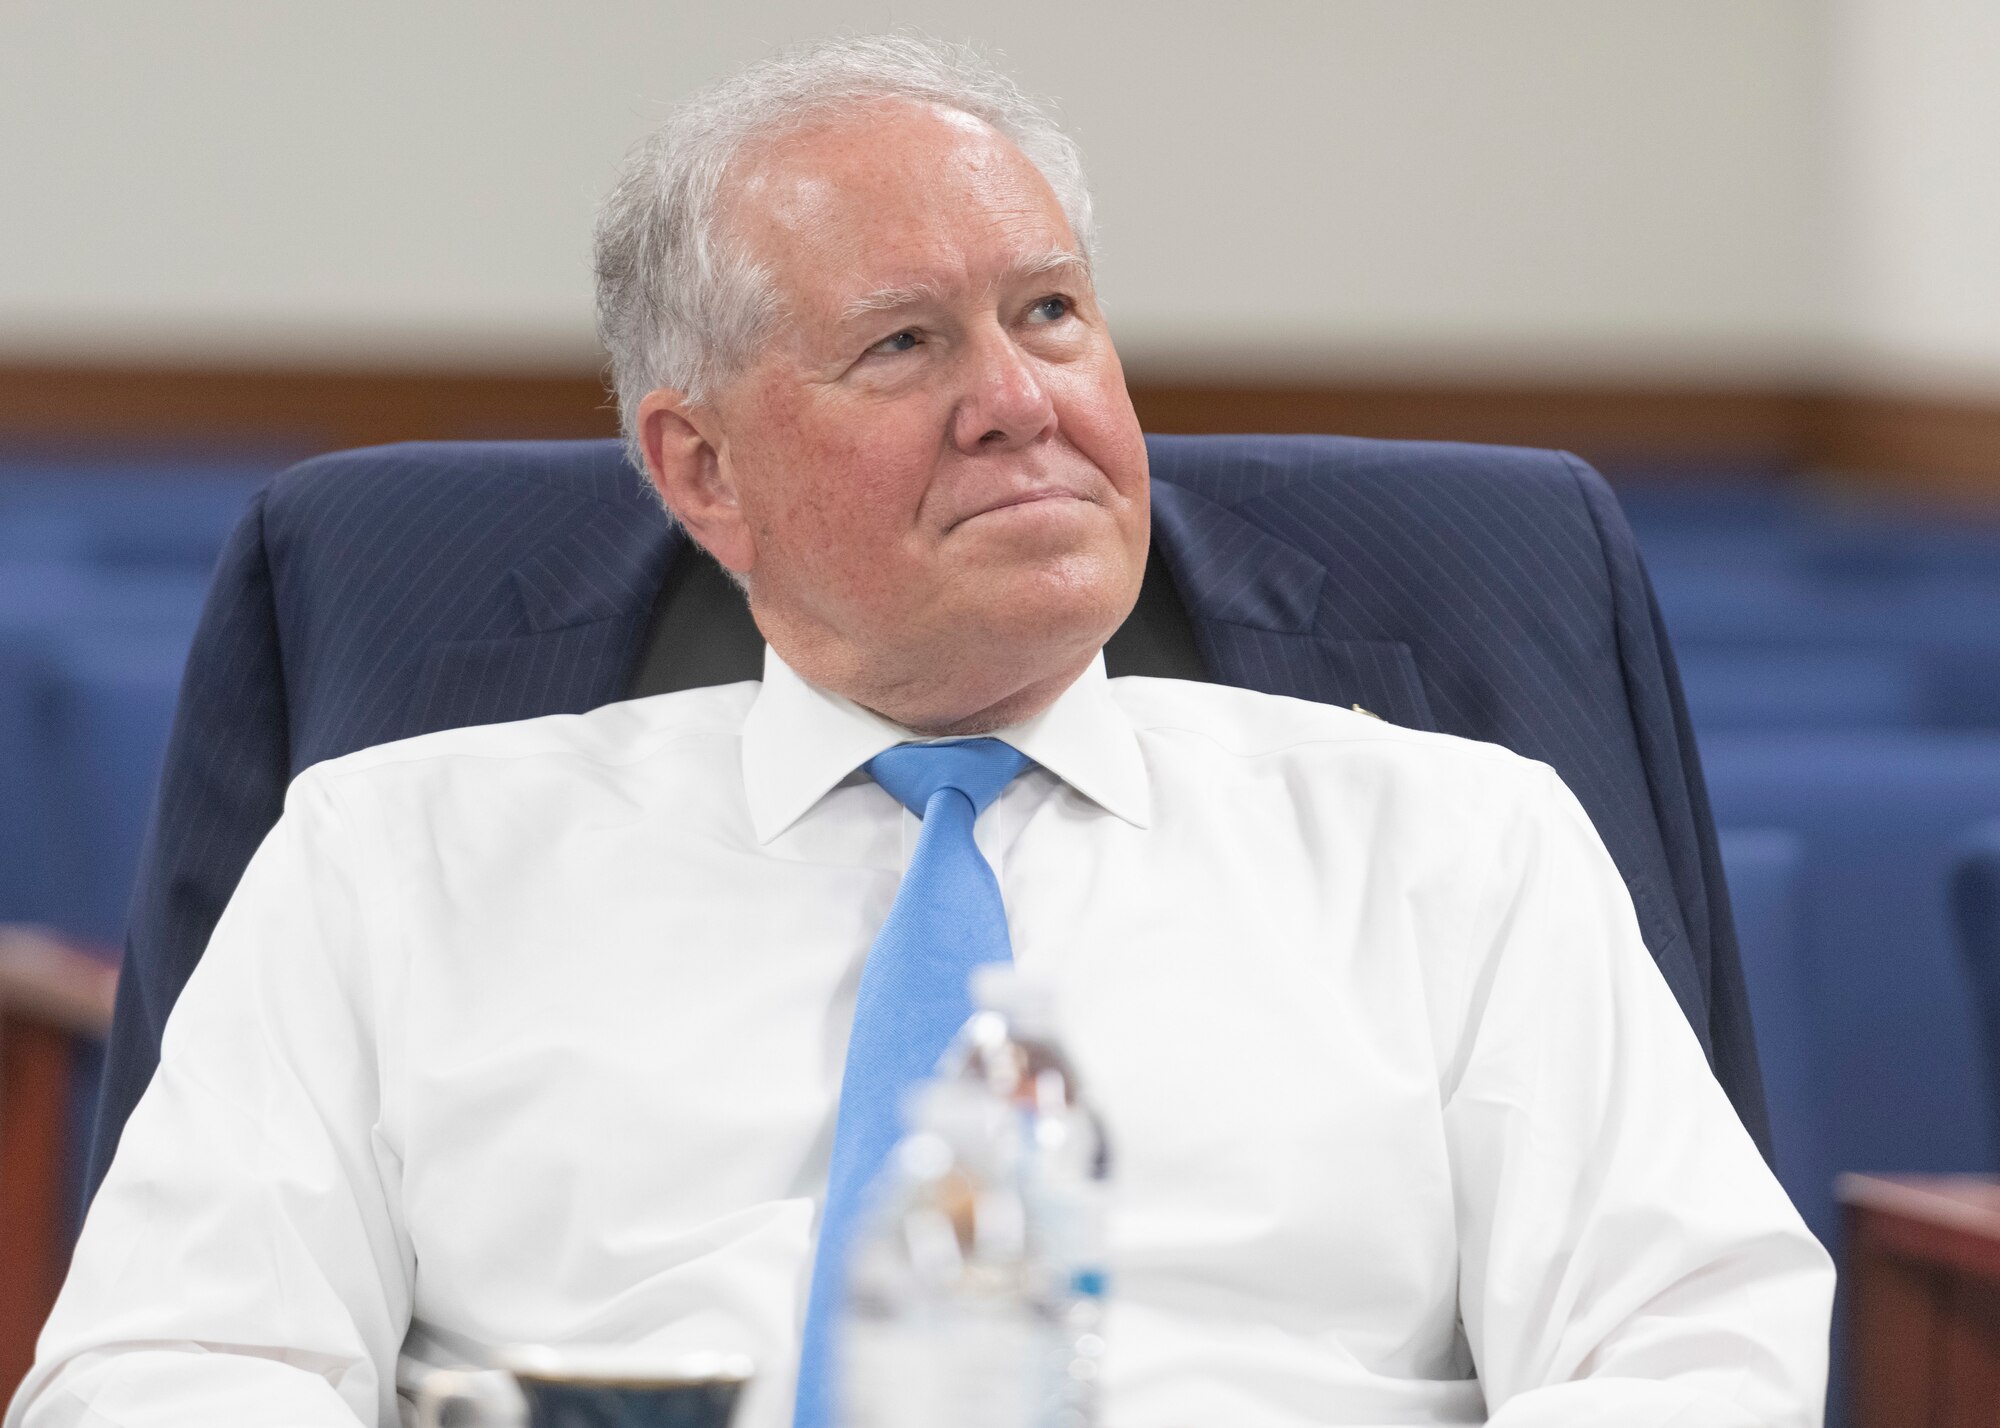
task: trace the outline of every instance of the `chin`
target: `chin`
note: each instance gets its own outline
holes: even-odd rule
[[[1000,589],[989,591],[985,605],[964,621],[967,642],[987,649],[998,680],[1029,678],[1085,659],[1104,644],[1128,616],[1137,598],[1138,581],[1107,570],[1098,561],[1066,562],[1006,581]]]
[[[1108,551],[1100,547],[1067,553],[1046,562],[1032,575],[1023,598],[1042,600],[1055,612],[1067,610],[1077,619],[1107,621],[1104,638],[1129,614],[1138,597],[1145,559],[1143,549],[1132,558],[1121,548]]]

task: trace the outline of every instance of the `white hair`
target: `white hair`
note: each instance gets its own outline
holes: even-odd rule
[[[635,424],[640,400],[657,387],[673,388],[698,405],[747,364],[780,315],[770,276],[721,223],[720,188],[729,164],[748,142],[775,137],[843,105],[892,97],[943,106],[982,121],[1012,142],[1050,184],[1087,263],[1095,240],[1092,207],[1079,149],[1050,113],[972,48],[901,31],[888,35],[830,40],[788,50],[707,87],[684,102],[631,152],[597,218],[595,240],[598,334],[608,353],[628,454],[643,471]]]

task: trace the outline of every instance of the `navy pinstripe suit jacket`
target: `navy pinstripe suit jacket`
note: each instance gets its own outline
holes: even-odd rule
[[[1631,889],[1646,941],[1752,1135],[1769,1144],[1745,997],[1707,801],[1670,652],[1632,536],[1602,479],[1572,456],[1543,451],[1328,437],[1151,437],[1155,542],[1190,615],[1201,657],[1217,681],[1343,705],[1358,703],[1393,722],[1498,742],[1554,766],[1586,807]],[[313,762],[435,729],[590,709],[623,696],[664,574],[684,548],[612,442],[413,444],[331,455],[286,471],[258,496],[228,545],[191,655],[137,887],[94,1145],[93,1187],[156,1063],[163,1024],[250,856],[279,813],[288,779]]]

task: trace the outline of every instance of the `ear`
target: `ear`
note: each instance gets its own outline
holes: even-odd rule
[[[729,470],[720,425],[712,411],[690,406],[679,391],[660,387],[641,399],[636,426],[649,478],[665,504],[698,543],[729,571],[746,576],[755,562],[754,541]]]

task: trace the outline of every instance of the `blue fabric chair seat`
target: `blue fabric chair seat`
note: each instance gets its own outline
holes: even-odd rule
[[[1664,567],[1651,571],[1668,627],[1689,644],[1768,646],[1789,644],[1807,648],[1884,644],[1901,647],[1952,649],[2000,649],[2000,629],[1991,614],[2000,595],[2000,581],[1946,574],[1883,582],[1826,580],[1789,568],[1754,567],[1725,570]]]
[[[1994,1131],[1996,1142],[2000,1142],[2000,818],[1974,827],[1958,845],[1950,885],[1951,909],[1962,955],[1975,995],[1989,1102],[1996,1117]]]
[[[1967,827],[2000,814],[2000,735],[1885,733],[1735,734],[1707,738],[1703,752],[1713,807],[1722,826],[1780,829],[1795,835],[1803,852],[1801,961],[1804,1004],[1819,1066],[1819,1095],[1826,1110],[1826,1163],[1811,1172],[1814,1184],[1828,1184],[1840,1170],[1989,1171],[2000,1168],[1967,977],[1954,949],[1943,893],[1952,846]]]
[[[185,568],[208,572],[259,480],[277,468],[278,462],[236,457],[205,461],[112,461],[85,459],[29,461],[0,457],[0,559],[68,559],[105,568]]]
[[[1933,704],[1928,662],[1910,651],[1883,648],[1817,649],[1783,646],[1758,650],[1700,647],[1680,652],[1679,665],[1691,717],[1702,736],[1734,730],[1911,729],[1922,726],[1931,715]]]
[[[38,921],[111,946],[118,938],[137,853],[132,827],[143,826],[181,668],[205,597],[207,574],[194,570],[111,570],[59,560],[0,562],[0,801],[6,826],[0,829],[0,920]]]
[[[184,642],[128,632],[79,634],[67,638],[57,658],[56,695],[60,736],[55,755],[61,802],[55,824],[78,855],[62,885],[49,920],[72,935],[109,949],[119,942],[175,709],[185,652]]]
[[[184,652],[197,622],[210,579],[204,570],[110,571],[64,560],[0,562],[0,629],[64,636],[72,632],[115,630],[155,633],[176,640]]]
[[[1736,925],[1770,1117],[1774,1168],[1786,1190],[1823,1242],[1832,1243],[1834,1209],[1830,1185],[1822,1179],[1831,1154],[1825,1139],[1828,1108],[1823,1099],[1819,1063],[1826,1049],[1815,1044],[1807,1005],[1802,945],[1804,846],[1797,834],[1781,830],[1722,828],[1718,837]]]
[[[56,726],[52,696],[57,676],[48,641],[35,633],[0,628],[0,921],[46,922],[53,915],[52,887],[76,853],[53,823],[61,808],[53,784],[53,752]]]

